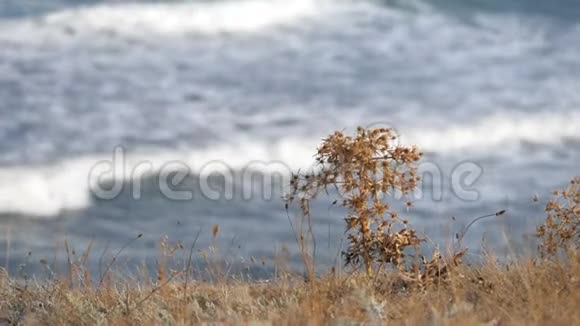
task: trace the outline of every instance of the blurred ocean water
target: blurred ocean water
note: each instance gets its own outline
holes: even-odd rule
[[[507,208],[508,217],[479,223],[466,238],[467,244],[478,249],[483,236],[492,248],[504,254],[532,247],[526,240],[543,214],[543,206],[551,192],[579,173],[580,145],[580,3],[576,1],[370,1],[325,0],[149,1],[46,1],[0,0],[0,255],[14,269],[19,262],[56,256],[65,238],[80,251],[93,240],[97,249],[118,248],[138,233],[145,235],[123,253],[136,261],[156,258],[160,237],[190,242],[199,228],[205,229],[199,247],[211,244],[211,226],[220,224],[224,246],[235,242],[235,257],[272,256],[276,248],[295,245],[281,198],[284,185],[273,183],[273,194],[212,199],[195,186],[206,174],[225,166],[236,176],[250,165],[267,176],[274,162],[286,172],[309,168],[320,138],[335,130],[352,130],[357,126],[395,126],[403,143],[419,145],[426,153],[427,166],[440,174],[428,182],[414,209],[404,213],[418,229],[426,232],[433,241],[443,244],[473,217]],[[130,194],[136,178],[128,172],[145,161],[159,167],[176,160],[192,172],[181,187],[194,190],[191,200],[174,201],[163,195],[155,181],[155,170],[144,182],[139,200]],[[125,173],[111,176],[107,182],[127,185],[121,195],[103,201],[90,192],[90,171],[99,161],[110,160],[119,146],[126,151]],[[342,213],[321,202],[315,219],[319,237],[321,262],[331,263],[343,233]],[[459,168],[475,165],[482,174],[468,188],[478,195],[468,200],[453,190]],[[211,181],[214,192],[220,193],[224,182],[218,176]],[[234,181],[237,190],[249,185]]]

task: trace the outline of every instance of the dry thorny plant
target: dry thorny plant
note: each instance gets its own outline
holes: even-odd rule
[[[580,250],[580,177],[575,177],[570,182],[567,188],[563,190],[554,192],[554,199],[548,202],[546,206],[547,217],[545,223],[537,228],[537,236],[540,240],[539,250],[542,257],[553,257],[558,255],[561,251],[576,250]]]
[[[336,132],[324,140],[315,157],[319,168],[314,172],[292,176],[290,192],[286,199],[288,204],[299,203],[302,218],[300,226],[306,225],[306,238],[301,231],[298,240],[304,256],[304,248],[309,244],[307,237],[315,245],[310,221],[311,215],[310,203],[322,192],[328,193],[329,188],[334,189],[339,198],[332,204],[340,204],[349,212],[345,219],[348,238],[348,248],[343,254],[346,264],[354,267],[362,266],[369,277],[378,272],[386,265],[390,264],[400,269],[405,268],[408,250],[417,248],[422,240],[414,230],[409,228],[407,220],[402,220],[386,199],[396,194],[409,199],[409,194],[416,188],[420,180],[417,170],[417,163],[423,155],[416,147],[405,147],[397,144],[397,137],[392,129],[366,129],[359,127],[354,137],[347,136],[340,132]],[[407,200],[406,205],[410,207],[412,203]]]

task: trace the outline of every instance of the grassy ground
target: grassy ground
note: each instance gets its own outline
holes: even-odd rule
[[[417,179],[393,172],[388,161],[380,167],[376,163],[382,160],[399,160],[406,165],[420,158],[415,149],[398,148],[391,151],[389,130],[366,130],[359,128],[357,138],[346,137],[336,132],[319,150],[319,163],[328,160],[330,169],[323,173],[293,178],[294,189],[306,222],[298,225],[310,225],[310,207],[308,201],[328,185],[343,187],[344,205],[352,215],[346,221],[351,234],[346,262],[364,261],[364,274],[332,274],[316,278],[307,240],[312,230],[293,227],[311,281],[305,282],[303,277],[285,275],[267,282],[238,281],[232,277],[214,277],[212,283],[192,280],[191,258],[197,236],[190,250],[189,258],[180,271],[169,271],[167,260],[182,246],[173,247],[162,241],[163,260],[159,263],[156,282],[113,278],[110,269],[123,249],[142,236],[129,241],[108,264],[98,282],[93,282],[86,264],[91,248],[77,261],[65,241],[69,272],[64,279],[39,283],[17,282],[5,273],[0,273],[0,324],[19,324],[82,325],[86,324],[135,325],[237,324],[292,325],[406,324],[413,325],[580,325],[580,177],[573,178],[566,189],[555,192],[555,198],[546,205],[546,223],[538,227],[539,257],[551,257],[500,265],[490,258],[487,263],[470,266],[459,261],[465,251],[453,252],[447,260],[436,254],[431,261],[413,261],[415,268],[409,272],[404,249],[409,247],[416,248],[419,241],[413,229],[405,229],[395,233],[390,229],[396,218],[390,211],[391,220],[383,219],[388,207],[377,198],[378,190],[413,189]],[[484,218],[504,215],[505,210],[475,218],[457,238],[457,244],[473,223]],[[382,266],[386,262],[399,268],[395,271],[375,270],[376,265]],[[382,178],[375,179],[378,168],[384,169]],[[219,227],[214,226],[213,238],[218,238]]]
[[[153,283],[125,281],[116,283],[109,280],[98,287],[94,284],[69,284],[70,280],[28,285],[17,284],[4,273],[0,278],[0,324],[52,325],[75,324],[147,325],[152,324],[179,325],[187,324],[314,325],[322,324],[341,325],[359,324],[504,325],[544,324],[549,325],[580,325],[580,256],[572,253],[569,258],[561,261],[524,262],[510,265],[499,265],[491,262],[475,267],[461,265],[444,278],[426,286],[419,286],[395,273],[386,273],[371,281],[359,274],[321,277],[314,282],[305,282],[299,278],[289,276],[267,282],[256,283],[231,280],[209,283],[202,283],[169,277]]]

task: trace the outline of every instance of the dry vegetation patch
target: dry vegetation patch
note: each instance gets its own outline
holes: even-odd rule
[[[352,324],[457,325],[580,325],[580,261],[579,248],[580,178],[574,178],[565,190],[556,192],[556,196],[546,207],[547,216],[544,224],[537,228],[540,258],[523,259],[518,263],[500,264],[492,257],[485,257],[485,262],[470,266],[461,261],[466,249],[460,248],[444,256],[436,250],[429,261],[421,255],[419,244],[424,239],[392,208],[393,201],[408,195],[420,182],[416,165],[422,154],[414,147],[399,146],[392,129],[358,129],[354,137],[338,132],[326,138],[317,153],[318,171],[294,175],[286,207],[298,203],[300,214],[297,223],[292,224],[308,275],[304,277],[286,273],[266,282],[243,281],[219,276],[207,282],[191,278],[191,257],[181,271],[168,267],[168,261],[182,246],[171,247],[165,239],[161,244],[162,256],[155,282],[148,279],[142,282],[115,277],[111,271],[119,253],[139,236],[127,243],[110,262],[98,282],[93,283],[86,263],[90,247],[80,262],[68,259],[69,273],[60,280],[37,282],[14,280],[3,270],[0,274],[0,324],[51,325],[189,325],[193,324],[232,325],[348,325]],[[345,227],[348,237],[348,248],[342,253],[349,272],[339,273],[334,270],[324,275],[315,273],[315,239],[312,230],[310,203],[320,194],[326,194],[330,186],[338,197],[332,202],[346,208]],[[504,211],[474,219],[503,215]],[[212,232],[214,238],[219,236],[217,225]],[[190,250],[189,258],[197,240],[198,232]],[[458,245],[464,234],[456,236]]]
[[[6,324],[111,324],[115,325],[136,324],[162,324],[169,325],[206,323],[229,324],[301,325],[306,324],[413,324],[506,325],[539,324],[569,325],[580,324],[580,314],[577,308],[580,302],[580,257],[570,254],[565,262],[544,261],[523,263],[504,266],[490,262],[478,267],[460,266],[444,281],[425,289],[403,281],[395,273],[383,275],[370,282],[366,274],[320,277],[314,285],[297,278],[286,278],[262,284],[232,281],[220,283],[193,283],[184,294],[182,283],[175,281],[165,285],[165,291],[154,291],[150,288],[124,286],[123,282],[100,289],[70,288],[63,282],[22,286],[4,277],[0,291],[0,318]]]

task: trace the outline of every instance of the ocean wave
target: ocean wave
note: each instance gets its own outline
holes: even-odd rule
[[[275,26],[293,23],[309,17],[314,17],[321,13],[320,1],[308,0],[283,1],[279,0],[256,0],[234,1],[213,2],[143,3],[103,4],[57,11],[35,18],[6,22],[2,24],[0,35],[13,41],[30,39],[34,40],[51,38],[68,37],[75,35],[89,35],[98,34],[142,37],[146,35],[177,36],[195,33],[207,34],[224,33],[251,33]]]
[[[7,214],[22,215],[37,218],[51,218],[59,216],[63,211],[84,209],[90,206],[91,200],[86,181],[86,165],[80,160],[65,162],[53,166],[30,167],[0,168],[0,214]]]
[[[102,155],[67,159],[54,164],[37,166],[0,167],[0,214],[10,214],[38,218],[54,218],[66,211],[74,211],[88,208],[92,203],[93,198],[91,189],[95,189],[95,185],[100,185],[104,188],[108,187],[111,181],[119,181],[126,182],[135,179],[157,174],[164,169],[168,171],[187,169],[191,174],[209,173],[248,169],[265,173],[289,173],[303,166],[310,166],[312,162],[312,151],[317,144],[311,140],[299,139],[285,139],[272,143],[260,143],[256,141],[248,141],[243,143],[218,145],[207,148],[185,151],[163,151],[130,153],[121,148],[113,149],[109,155]]]
[[[144,176],[135,172],[142,163],[151,164],[146,172],[157,173],[163,168],[187,168],[192,173],[213,173],[225,169],[238,170],[249,169],[260,170],[265,173],[274,172],[288,173],[313,167],[315,149],[320,141],[319,137],[301,138],[284,138],[271,142],[255,139],[245,139],[240,137],[237,143],[216,145],[211,147],[180,151],[132,152],[125,155],[125,161],[120,161],[113,151],[108,155],[70,159],[48,166],[22,167],[0,167],[0,212],[6,214],[17,214],[36,217],[53,217],[69,210],[81,210],[90,206],[92,199],[90,190],[94,183],[115,180],[130,181],[134,178]],[[402,128],[400,132],[403,144],[415,144],[425,151],[441,154],[467,154],[471,157],[485,157],[504,154],[510,155],[514,148],[525,143],[532,143],[552,145],[565,144],[565,139],[580,139],[580,113],[560,114],[515,115],[497,115],[488,117],[472,124],[441,127],[428,127]],[[116,174],[103,174],[103,169],[96,168],[104,162],[124,163]]]
[[[404,128],[402,138],[407,143],[416,144],[425,150],[440,153],[467,152],[482,152],[496,148],[503,148],[508,151],[524,143],[555,145],[561,144],[565,139],[580,139],[580,112],[554,113],[547,113],[529,114],[524,113],[518,114],[504,114],[498,113],[490,115],[471,124],[450,124],[439,128],[427,127],[419,129],[415,128],[407,132]]]

